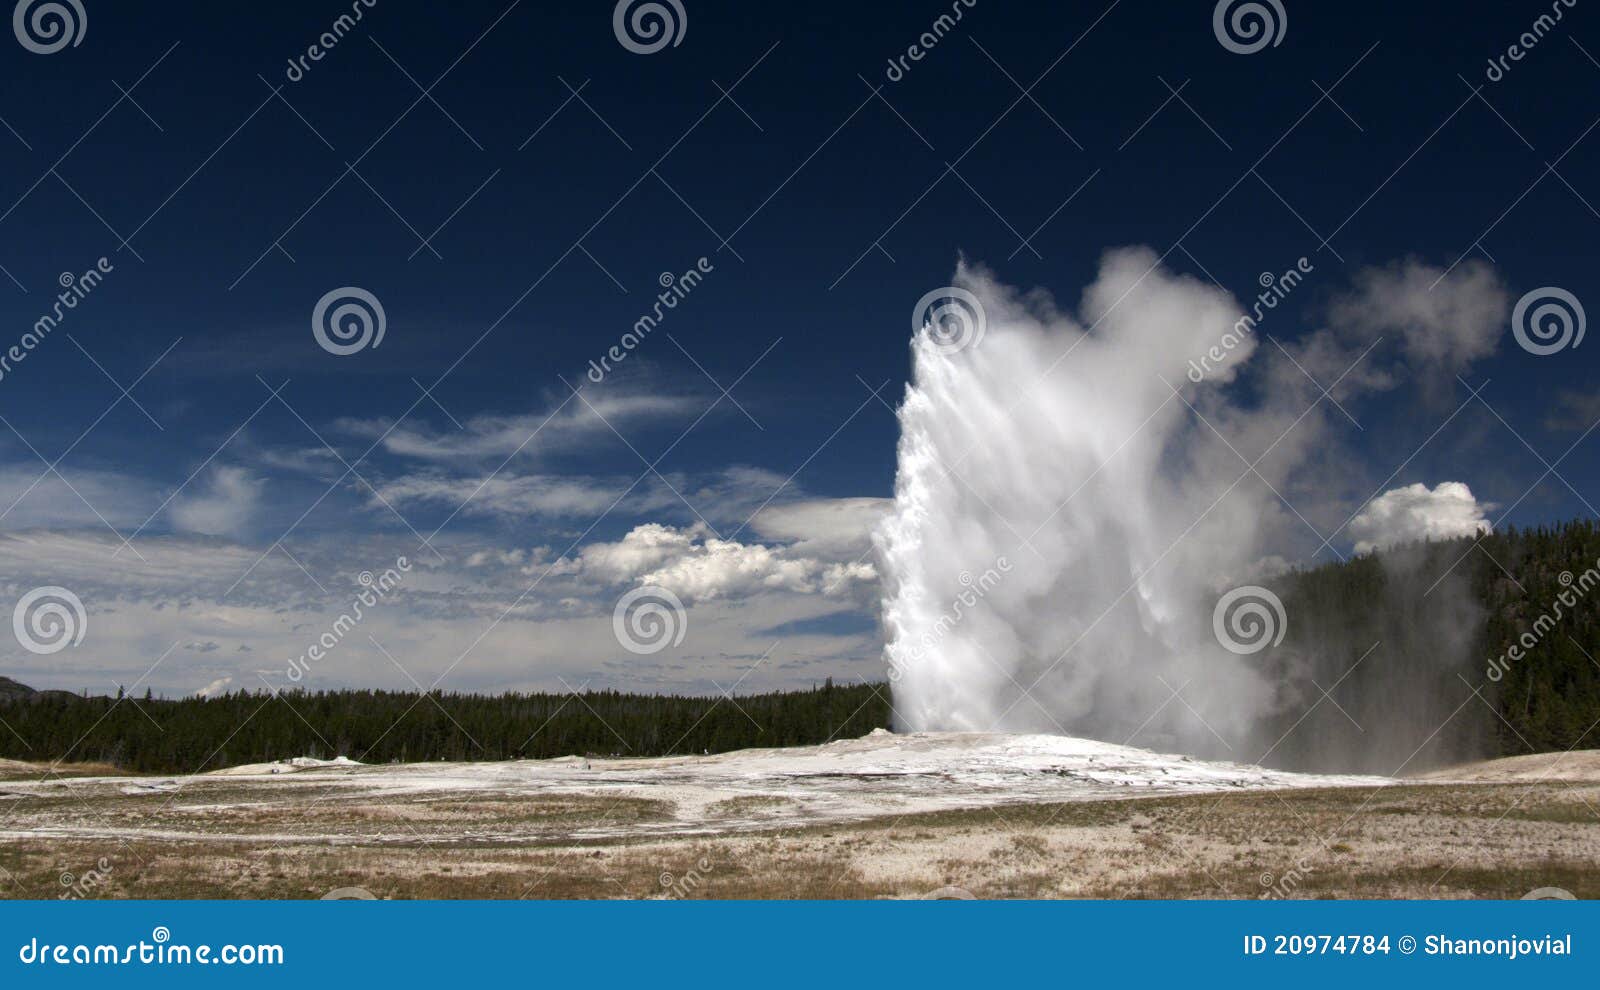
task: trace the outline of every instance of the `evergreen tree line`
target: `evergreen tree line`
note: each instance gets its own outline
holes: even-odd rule
[[[1473,591],[1487,612],[1474,672],[1483,678],[1492,667],[1500,671],[1500,680],[1490,680],[1501,717],[1493,727],[1503,753],[1600,747],[1600,733],[1595,732],[1600,716],[1600,588],[1591,583],[1600,567],[1600,524],[1578,521],[1560,527],[1508,532],[1483,539],[1484,555],[1474,552]],[[1514,645],[1522,650],[1521,658],[1502,661]]]
[[[1600,746],[1600,527],[1590,520],[1547,527],[1508,530],[1479,537],[1414,544],[1290,574],[1268,584],[1282,597],[1289,631],[1281,645],[1258,657],[1279,693],[1289,695],[1264,737],[1278,742],[1270,763],[1302,769],[1360,770],[1390,774],[1403,765],[1409,771],[1470,759]],[[1321,689],[1331,692],[1310,713]]]
[[[0,717],[13,731],[0,730],[0,757],[36,761],[106,762],[133,772],[188,773],[296,756],[347,757],[368,763],[546,758],[569,755],[652,756],[728,751],[742,748],[809,745],[859,736],[890,723],[886,684],[834,685],[830,680],[814,689],[712,698],[591,691],[580,694],[520,694],[486,695],[355,690],[267,693],[236,692],[202,699],[84,697],[65,692],[0,693]]]

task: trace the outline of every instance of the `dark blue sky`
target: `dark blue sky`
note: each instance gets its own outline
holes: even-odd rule
[[[83,43],[47,58],[7,45],[3,117],[20,136],[0,143],[7,193],[0,262],[28,291],[6,282],[4,320],[22,331],[39,315],[58,275],[107,256],[117,267],[104,294],[69,329],[118,380],[130,381],[178,335],[184,340],[136,391],[167,432],[124,403],[64,463],[179,472],[247,417],[265,395],[253,374],[281,383],[306,418],[399,415],[427,382],[454,416],[525,410],[536,395],[575,378],[643,312],[657,276],[710,258],[716,273],[669,329],[715,379],[731,382],[778,336],[784,339],[734,392],[766,430],[737,413],[713,416],[673,453],[684,468],[738,459],[788,473],[868,397],[860,383],[904,380],[909,304],[947,279],[958,252],[991,266],[1007,281],[1074,297],[1106,246],[1147,243],[1245,297],[1258,273],[1306,255],[1325,271],[1415,254],[1446,265],[1482,241],[1516,289],[1562,284],[1584,298],[1594,265],[1597,142],[1577,141],[1594,122],[1600,71],[1578,46],[1600,51],[1582,8],[1478,102],[1468,89],[1546,4],[1292,5],[1282,44],[1247,57],[1225,51],[1212,34],[1208,5],[980,5],[898,84],[885,69],[946,7],[937,3],[872,4],[867,11],[694,2],[679,46],[641,57],[616,43],[609,6],[381,3],[298,84],[285,81],[286,63],[332,24],[342,5],[91,4]],[[73,346],[57,340],[4,383],[7,418],[52,460],[118,393]],[[831,494],[888,494],[895,426],[875,402],[807,467],[808,487]],[[382,299],[390,324],[381,351],[331,360],[307,334],[309,309],[326,290],[361,285]],[[1491,394],[1533,438],[1548,393],[1593,381],[1582,348],[1552,362],[1505,351]],[[692,384],[697,371],[677,347],[657,338],[638,358]],[[281,407],[252,422],[253,433],[308,438]],[[1555,494],[1517,518],[1572,515],[1572,502]],[[1485,477],[1486,495],[1514,499],[1516,485]],[[1594,458],[1576,451],[1572,474],[1592,479]],[[443,413],[426,401],[411,414],[444,426]],[[1557,177],[1527,187],[1564,152]]]
[[[898,426],[864,381],[895,403],[907,378],[911,306],[966,257],[1015,287],[1043,287],[1072,304],[1108,248],[1139,243],[1248,300],[1260,275],[1308,258],[1316,271],[1266,328],[1286,340],[1315,328],[1328,297],[1363,267],[1412,256],[1441,267],[1490,258],[1515,297],[1541,286],[1562,286],[1593,309],[1600,196],[1600,22],[1580,3],[1496,83],[1484,73],[1550,3],[1315,4],[1288,0],[1282,42],[1245,56],[1218,43],[1210,3],[978,4],[896,82],[885,71],[951,4],[777,5],[687,0],[681,43],[643,56],[618,43],[610,3],[379,3],[296,82],[285,71],[350,4],[134,4],[87,0],[82,43],[48,55],[0,44],[0,266],[0,342],[9,345],[49,309],[61,275],[110,261],[105,281],[0,383],[0,460],[23,484],[70,448],[58,468],[122,535],[182,529],[158,507],[193,472],[240,464],[261,493],[253,512],[192,530],[266,547],[304,514],[295,535],[445,531],[564,548],[593,518],[452,514],[442,499],[374,511],[350,477],[318,503],[336,476],[313,430],[374,485],[419,471],[386,446],[354,462],[389,423],[447,450],[506,418],[546,415],[652,304],[662,272],[681,274],[706,258],[706,278],[597,392],[681,399],[688,415],[633,414],[610,432],[541,453],[548,472],[633,478],[651,461],[671,479],[701,479],[735,466],[769,472],[810,497],[890,496]],[[1462,480],[1521,525],[1588,514],[1575,492],[1552,476],[1522,496],[1581,432],[1560,423],[1594,407],[1595,343],[1541,358],[1523,352],[1508,334],[1498,352],[1469,373],[1507,424],[1476,403],[1462,410],[1391,482]],[[1376,488],[1469,395],[1463,387],[1422,414],[1392,398],[1367,407],[1351,489]],[[357,285],[381,299],[388,323],[381,347],[338,358],[317,346],[308,317],[325,292]],[[1557,469],[1578,493],[1593,501],[1600,460],[1592,433]],[[43,505],[0,526],[67,526]],[[700,511],[668,498],[654,517],[681,526]],[[639,520],[617,514],[591,532],[611,540]],[[743,502],[713,522],[727,534],[754,507]],[[693,430],[683,431],[735,379],[738,385]],[[165,353],[126,401],[113,400]],[[127,507],[100,504],[125,484]]]

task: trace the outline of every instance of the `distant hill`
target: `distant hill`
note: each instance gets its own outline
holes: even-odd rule
[[[38,694],[34,689],[7,677],[0,676],[0,701],[12,701],[26,699]]]
[[[39,691],[8,677],[0,676],[0,703],[6,703],[24,701],[37,701],[49,698],[66,699],[78,699],[79,696],[67,691],[53,690]]]

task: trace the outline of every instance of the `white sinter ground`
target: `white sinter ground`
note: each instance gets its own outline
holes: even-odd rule
[[[657,758],[566,758],[533,761],[380,765],[301,759],[231,768],[191,778],[92,778],[0,782],[0,809],[9,799],[167,794],[169,802],[151,805],[148,821],[132,827],[70,819],[24,830],[0,828],[3,839],[51,835],[234,839],[238,833],[195,826],[195,815],[316,802],[420,806],[431,802],[579,797],[656,799],[672,809],[658,820],[599,822],[563,833],[570,838],[708,834],[964,808],[1281,788],[1382,786],[1387,778],[1300,774],[1191,758],[1066,736],[971,733],[891,734],[878,729],[868,736],[811,747],[745,750],[718,755]],[[446,822],[418,826],[433,841],[533,838],[535,833],[520,827],[486,835],[480,828],[452,831]],[[283,838],[384,841],[343,824],[284,834]],[[419,833],[409,828],[393,838],[413,841]]]

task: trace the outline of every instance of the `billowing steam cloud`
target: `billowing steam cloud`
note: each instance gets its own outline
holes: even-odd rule
[[[1056,732],[1252,760],[1265,718],[1281,712],[1294,694],[1247,649],[1227,648],[1213,631],[1213,609],[1224,591],[1260,581],[1271,560],[1298,539],[1306,557],[1320,544],[1301,512],[1328,516],[1339,510],[1327,492],[1343,491],[1329,415],[1343,418],[1313,379],[1346,409],[1359,394],[1455,373],[1491,348],[1508,307],[1505,289],[1487,266],[1464,265],[1436,284],[1443,272],[1414,262],[1366,272],[1327,310],[1328,327],[1282,347],[1262,340],[1284,295],[1321,275],[1303,260],[1246,307],[1210,283],[1169,272],[1147,248],[1111,250],[1073,313],[1062,312],[1043,292],[1017,293],[963,262],[953,286],[976,299],[985,320],[968,347],[938,324],[914,335],[914,373],[902,406],[895,508],[874,533],[885,579],[886,654],[902,728]]]

